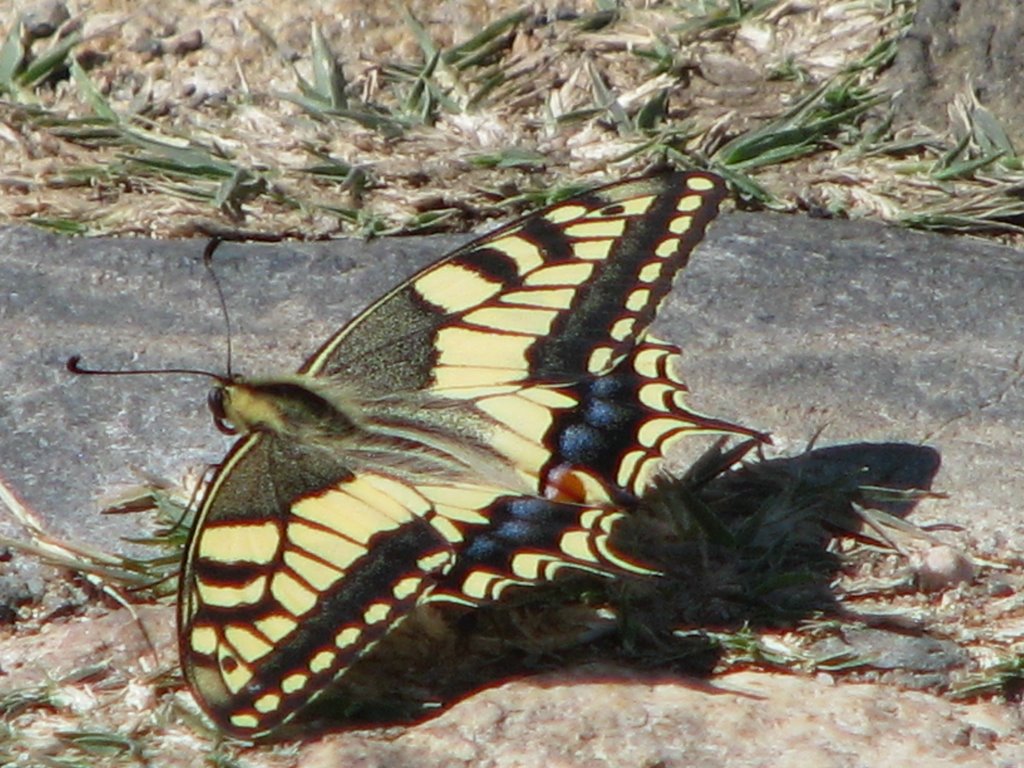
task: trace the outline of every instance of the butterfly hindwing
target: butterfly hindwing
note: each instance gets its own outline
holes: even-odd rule
[[[548,460],[539,470],[541,489],[546,495],[572,499],[584,503],[609,503],[630,506],[642,495],[668,452],[685,437],[702,434],[732,434],[764,441],[765,435],[748,428],[704,415],[689,408],[686,402],[688,389],[676,371],[681,354],[677,347],[648,335],[631,350],[614,368],[603,375],[584,377],[567,390],[578,405],[557,412],[543,440],[551,448]]]
[[[603,575],[633,574],[654,575],[656,571],[615,551],[610,538],[625,514],[615,509],[560,502],[542,498],[507,496],[498,496],[482,511],[488,521],[486,527],[469,532],[453,567],[439,579],[439,584],[425,599],[431,602],[448,602],[466,605],[478,605],[498,600],[506,588],[552,581],[562,570],[580,571]]]
[[[668,452],[685,437],[702,434],[731,434],[762,440],[767,439],[759,432],[693,411],[686,403],[687,388],[676,372],[680,355],[678,348],[647,335],[611,369],[601,375],[585,374],[566,384],[529,383],[468,392],[474,411],[481,411],[493,421],[486,435],[487,446],[526,483],[530,492],[543,497],[584,504],[633,505],[642,494]],[[449,396],[466,396],[465,391],[449,390]]]

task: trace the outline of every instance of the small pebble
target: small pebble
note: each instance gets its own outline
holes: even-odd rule
[[[168,53],[179,56],[201,49],[204,41],[200,30],[194,30],[174,37],[164,43],[164,50]]]
[[[60,0],[43,0],[27,8],[22,17],[25,31],[29,41],[47,38],[55,34],[62,24],[71,17],[66,4]]]
[[[976,569],[969,559],[963,554],[954,548],[946,545],[940,545],[929,548],[923,555],[917,574],[918,586],[925,591],[939,591],[955,585],[972,581],[976,574]]]

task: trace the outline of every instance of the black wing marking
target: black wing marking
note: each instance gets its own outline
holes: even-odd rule
[[[449,602],[467,605],[477,605],[498,600],[508,587],[525,586],[551,581],[563,570],[581,571],[607,576],[628,574],[655,575],[658,571],[616,551],[612,540],[616,528],[626,516],[620,511],[605,507],[594,507],[530,497],[499,496],[481,514],[488,519],[488,526],[467,530],[454,567],[445,573],[438,584],[424,600],[431,602]]]

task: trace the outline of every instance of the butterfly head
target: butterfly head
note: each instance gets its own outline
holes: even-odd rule
[[[343,396],[324,386],[319,386],[309,377],[296,376],[262,380],[248,380],[235,374],[223,375],[197,369],[169,368],[163,369],[112,370],[86,368],[81,365],[79,355],[67,359],[66,367],[70,372],[80,375],[134,375],[179,374],[205,377],[215,382],[208,396],[208,405],[217,429],[225,434],[273,433],[298,439],[339,438],[357,429],[351,414],[356,411]]]
[[[251,431],[243,427],[244,422],[239,419],[237,412],[233,405],[233,398],[231,391],[240,385],[229,380],[223,381],[218,380],[217,384],[209,390],[207,401],[216,429],[224,434],[229,435],[234,435],[244,431]]]

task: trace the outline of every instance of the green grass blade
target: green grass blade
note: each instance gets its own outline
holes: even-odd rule
[[[16,79],[19,84],[26,87],[32,87],[47,79],[70,64],[69,57],[71,50],[81,42],[82,38],[80,32],[75,32],[57,41],[54,45],[26,66],[24,70],[17,75]]]
[[[25,58],[26,52],[22,44],[23,34],[23,25],[19,20],[9,31],[0,49],[0,91],[14,97],[20,89],[16,81],[16,76]]]
[[[97,89],[85,71],[74,59],[70,66],[70,73],[76,86],[97,117],[113,125],[117,125],[120,121],[118,114],[110,107],[109,103]]]
[[[313,89],[333,109],[346,109],[348,104],[345,92],[347,83],[340,63],[318,25],[314,24],[312,32],[312,43]]]

